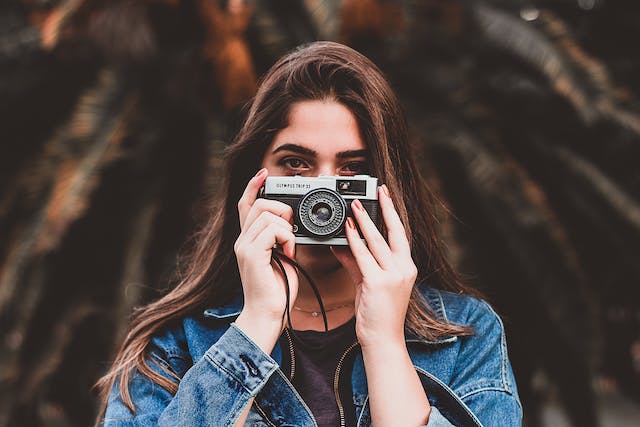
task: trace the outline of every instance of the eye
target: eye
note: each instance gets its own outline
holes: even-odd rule
[[[349,162],[342,166],[341,171],[341,175],[353,175],[368,174],[368,163],[364,161],[356,161],[354,162]]]
[[[278,164],[283,167],[296,171],[308,169],[309,167],[307,163],[303,160],[299,158],[295,157],[286,157],[279,160]]]

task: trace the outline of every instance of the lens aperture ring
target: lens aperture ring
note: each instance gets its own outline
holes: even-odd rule
[[[301,200],[298,206],[298,217],[301,224],[308,232],[312,237],[330,237],[337,233],[345,223],[347,208],[346,203],[340,194],[330,189],[323,188],[310,191]]]

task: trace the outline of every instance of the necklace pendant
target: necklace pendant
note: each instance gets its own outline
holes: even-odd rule
[[[315,311],[311,313],[312,318],[313,317],[317,317],[319,316],[319,312],[315,312]]]

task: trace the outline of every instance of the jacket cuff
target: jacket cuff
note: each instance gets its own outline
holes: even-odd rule
[[[248,391],[252,396],[256,395],[279,366],[275,360],[268,355],[250,338],[233,323],[220,338],[205,354],[205,358],[230,375]]]
[[[455,427],[450,421],[445,418],[435,406],[431,406],[431,411],[429,417],[428,424],[420,427]]]

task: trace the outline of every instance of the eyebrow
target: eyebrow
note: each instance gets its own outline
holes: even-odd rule
[[[294,152],[311,157],[316,157],[318,153],[314,150],[295,144],[287,143],[289,144],[284,144],[275,149],[271,154],[275,154],[282,151],[289,151]],[[349,150],[336,153],[336,158],[341,158],[366,157],[369,151],[365,149],[361,149],[359,150]]]

